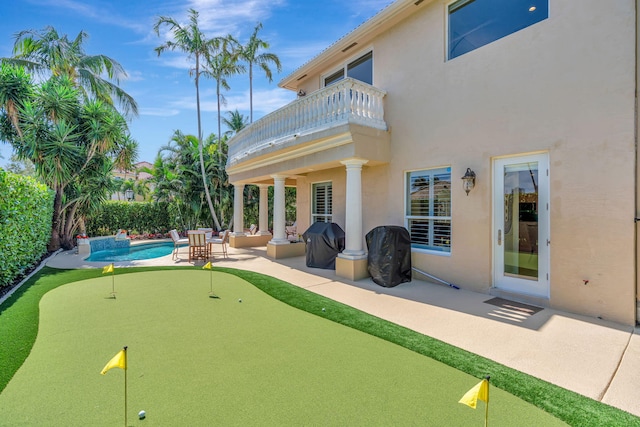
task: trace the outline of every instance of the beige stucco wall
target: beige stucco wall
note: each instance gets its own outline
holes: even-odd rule
[[[393,215],[388,208],[387,210],[389,191],[388,165],[369,167],[365,165],[362,171],[362,199],[367,211],[363,216],[363,229],[362,244],[366,249],[365,234],[378,225],[403,225],[403,219]],[[345,230],[346,179],[346,170],[342,168],[336,168],[308,174],[297,179],[297,220],[298,232],[303,233],[310,225],[312,183],[332,182],[333,204],[333,221]]]
[[[637,146],[638,132],[640,128],[640,117],[636,106],[636,194],[636,218],[640,218],[640,186],[637,184],[640,183],[640,169],[638,165],[640,165],[640,151]],[[640,0],[636,0],[636,91],[640,80]],[[640,286],[637,285],[640,281],[640,269],[637,268],[640,264],[640,243],[638,240],[638,224],[636,224],[635,235],[636,241],[636,300],[640,302]],[[636,319],[640,319],[640,306],[637,309]]]
[[[448,1],[436,0],[418,5],[412,15],[396,26],[359,46],[359,50],[326,63],[326,72],[373,47],[374,85],[387,92],[383,105],[389,134],[370,135],[352,126],[335,134],[310,134],[308,144],[321,143],[323,139],[353,138],[338,148],[297,157],[231,173],[236,181],[264,180],[274,173],[288,173],[297,183],[297,223],[300,234],[309,227],[312,183],[331,181],[333,185],[333,221],[345,228],[346,168],[338,166],[339,159],[370,154],[373,160],[362,168],[362,244],[366,233],[378,225],[404,225],[405,176],[408,171],[450,166],[452,179],[452,245],[450,255],[436,255],[418,251],[412,252],[413,265],[462,288],[488,293],[493,292],[493,217],[493,161],[498,158],[544,152],[549,156],[550,278],[550,298],[542,303],[557,308],[634,325],[636,318],[636,226],[632,218],[640,214],[637,169],[635,93],[637,74],[637,0],[606,2],[599,0],[552,0],[548,19],[447,62],[446,58],[446,13]],[[467,196],[462,189],[461,178],[468,167],[477,173],[476,188]],[[315,73],[300,83],[308,94],[318,88],[322,76]],[[300,140],[290,148],[300,148]]]
[[[418,8],[412,16],[374,40],[374,85],[386,91],[385,118],[391,133],[391,162],[387,165],[363,168],[363,232],[384,224],[404,225],[404,178],[406,171],[446,166],[452,168],[452,248],[450,257],[413,252],[414,265],[446,280],[472,290],[488,293],[493,283],[492,162],[495,158],[537,152],[548,152],[550,164],[550,217],[551,223],[550,306],[630,324],[635,323],[635,227],[633,219],[636,212],[635,139],[636,19],[635,0],[604,2],[600,0],[556,0],[551,3],[549,19],[446,62],[446,1],[435,1]],[[334,221],[344,227],[345,170],[338,168],[298,177],[298,204],[299,224],[308,220],[310,190],[312,182],[333,181]],[[477,173],[476,188],[466,197],[460,179],[468,166]],[[320,82],[318,75],[308,81]]]
[[[414,264],[444,279],[478,291],[487,291],[492,284],[492,158],[546,150],[550,156],[551,278],[551,306],[628,323],[635,322],[634,224],[635,204],[634,91],[635,87],[635,0],[609,2],[560,0],[552,2],[549,19],[450,61],[445,61],[445,2],[432,3],[374,41],[374,84],[388,93],[385,103],[385,118],[391,129],[393,158],[389,170],[389,203],[393,218],[403,218],[403,174],[409,170],[451,165],[453,185],[452,201],[453,229],[451,257],[414,254]],[[467,198],[459,180],[468,166],[477,171],[477,186]]]

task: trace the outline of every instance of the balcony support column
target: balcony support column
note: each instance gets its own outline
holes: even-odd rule
[[[365,255],[362,243],[362,192],[361,177],[362,165],[366,164],[368,160],[358,159],[350,159],[340,162],[346,166],[346,196],[345,229],[345,249],[342,253],[343,257],[350,258],[359,258]]]
[[[351,159],[340,162],[346,166],[346,199],[345,222],[345,250],[339,254],[336,260],[336,275],[347,278],[351,280],[358,280],[367,276],[367,254],[363,248],[362,223],[362,184],[361,176],[362,166],[368,162],[368,160],[360,159]]]
[[[244,216],[244,184],[234,184],[234,217],[233,236],[244,236],[244,224],[243,220]]]
[[[274,201],[273,224],[273,237],[269,244],[275,245],[290,244],[286,237],[285,195],[285,182],[286,176],[282,175],[273,175],[274,183]]]
[[[259,235],[271,235],[268,228],[268,191],[269,185],[265,184],[259,184],[258,186],[260,191],[259,200]]]

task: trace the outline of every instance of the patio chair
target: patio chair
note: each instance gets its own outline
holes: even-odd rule
[[[224,258],[228,258],[227,248],[227,244],[229,240],[229,236],[230,230],[224,230],[219,238],[212,238],[207,240],[210,250],[211,256],[215,253],[212,246],[217,244],[221,245],[221,252]]]
[[[249,231],[250,235],[255,235],[258,230],[258,228],[256,224],[251,224]]]
[[[292,241],[297,241],[298,239],[296,222],[295,222],[290,226],[285,226],[285,231],[287,239],[287,240]]]
[[[206,236],[206,239],[209,239],[213,237],[213,228],[199,228],[196,230],[200,231],[204,231]]]
[[[174,229],[169,232],[174,244],[174,248],[172,256],[172,259],[177,259],[178,255],[179,245],[183,244],[187,244],[189,242],[188,238],[180,238],[179,234],[178,234],[177,230]]]
[[[205,232],[197,230],[189,230],[188,232],[189,254],[189,258],[188,262],[192,262],[193,259],[208,259],[210,255]]]

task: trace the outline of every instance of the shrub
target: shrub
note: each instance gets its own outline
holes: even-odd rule
[[[0,287],[8,286],[18,277],[35,264],[46,252],[51,233],[54,193],[41,183],[32,178],[7,172],[0,168],[0,233]]]
[[[103,203],[100,209],[85,220],[87,234],[91,236],[110,235],[114,234],[120,229],[126,229],[131,234],[164,234],[173,228],[180,229],[179,218],[174,212],[173,206],[165,202],[142,202],[108,201]]]

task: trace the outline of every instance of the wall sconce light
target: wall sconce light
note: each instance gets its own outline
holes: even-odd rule
[[[134,192],[131,190],[129,189],[125,191],[125,196],[127,200],[127,201],[131,202],[134,198]]]
[[[473,171],[469,168],[467,168],[465,175],[461,178],[463,181],[463,188],[467,195],[468,197],[469,192],[474,188],[476,175],[474,171]]]
[[[298,97],[302,97],[306,96],[306,92],[302,89],[300,89],[297,93]]]

